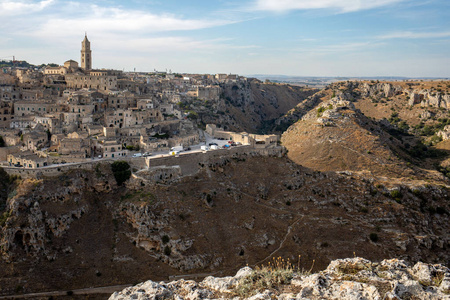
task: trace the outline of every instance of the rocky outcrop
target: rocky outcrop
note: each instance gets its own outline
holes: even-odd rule
[[[312,89],[284,84],[264,83],[256,79],[250,79],[246,82],[227,83],[221,85],[221,93],[220,98],[216,101],[191,101],[185,105],[185,109],[195,111],[198,116],[197,121],[204,123],[221,124],[225,130],[253,132],[272,130],[273,123],[279,116],[284,114],[301,102],[318,91],[317,89]]]
[[[418,91],[408,91],[410,96],[408,103],[410,107],[414,105],[419,104],[423,107],[427,107],[446,108],[446,109],[450,108],[450,95],[444,94],[440,92],[435,92],[428,90],[422,90]]]
[[[201,269],[206,267],[211,263],[210,259],[210,255],[204,254],[185,255],[184,253],[192,247],[194,240],[187,238],[181,238],[172,234],[170,223],[170,216],[174,215],[174,211],[166,209],[160,213],[156,213],[151,206],[142,203],[138,204],[129,202],[122,205],[121,210],[121,214],[125,217],[127,221],[136,231],[129,235],[130,240],[138,247],[148,252],[158,259],[182,271],[186,271],[194,269]],[[146,195],[140,195],[144,201],[151,202],[155,200],[153,195],[150,194]]]
[[[362,95],[362,96],[367,97],[371,96],[372,97],[378,96],[380,95],[386,97],[391,97],[395,95],[401,94],[403,92],[403,88],[401,86],[383,82],[382,83],[372,84],[366,83],[362,83],[360,87],[359,87],[361,91]]]
[[[423,99],[420,103],[422,107],[427,107],[446,108],[446,109],[450,108],[450,95],[443,95],[442,93],[436,92],[437,93],[430,92],[425,90],[420,92],[420,95],[423,95]]]
[[[43,256],[52,261],[55,257],[57,253],[53,251],[47,246],[51,236],[58,238],[62,237],[69,229],[72,222],[81,218],[83,214],[88,211],[88,207],[84,206],[71,210],[59,215],[51,215],[47,212],[42,210],[38,201],[33,202],[29,199],[19,198],[12,201],[10,210],[12,214],[0,232],[2,236],[0,240],[1,254],[2,258],[9,262],[19,258],[22,253],[22,251],[31,256]]]
[[[436,134],[442,138],[442,140],[446,140],[450,139],[450,125],[446,125],[443,129],[443,130],[440,131]]]
[[[239,270],[235,276],[231,277],[215,278],[210,276],[199,282],[182,280],[174,281],[169,283],[148,281],[115,293],[109,298],[110,300],[133,299],[253,299],[345,299],[349,300],[406,299],[450,299],[450,270],[442,265],[432,265],[419,262],[411,267],[406,262],[396,259],[384,260],[380,263],[375,263],[362,258],[353,258],[349,259],[340,259],[332,261],[325,271],[314,274],[299,273],[289,269],[259,269],[253,270],[248,267]],[[281,284],[275,283],[281,272],[286,272],[291,279]],[[261,288],[263,279],[270,288]],[[241,293],[244,289],[247,293]]]
[[[350,81],[346,82],[338,82],[331,85],[330,88],[336,92],[344,91],[356,97],[363,97],[375,99],[395,97],[403,95],[407,97],[408,105],[412,106],[420,104],[420,106],[425,107],[445,108],[446,109],[450,108],[450,95],[445,91],[438,87],[439,88],[413,88],[413,84],[398,83],[398,84],[387,82],[365,82]]]

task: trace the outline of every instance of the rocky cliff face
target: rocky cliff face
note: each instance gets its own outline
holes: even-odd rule
[[[310,274],[303,272],[296,272],[292,269],[270,268],[252,270],[249,266],[239,270],[235,276],[231,277],[217,278],[210,276],[199,282],[188,280],[181,280],[169,282],[158,282],[148,281],[112,294],[109,300],[133,299],[250,299],[254,300],[261,299],[345,299],[349,300],[410,299],[438,300],[450,299],[450,270],[444,266],[426,264],[419,262],[412,266],[404,261],[396,259],[384,260],[378,264],[362,258],[342,259],[332,261],[324,271],[314,274]]]
[[[438,82],[434,85],[429,86],[418,82],[414,83],[396,82],[348,82],[335,84],[339,87],[344,87],[355,94],[355,96],[376,98],[378,97],[387,98],[402,95],[404,95],[408,100],[409,107],[418,104],[423,107],[432,107],[450,109],[450,86],[444,82]]]
[[[275,120],[285,114],[299,103],[303,102],[307,98],[319,90],[283,84],[262,83],[261,81],[251,78],[249,82],[241,82],[221,85],[222,93],[218,101],[194,102],[187,104],[185,108],[189,108],[196,112],[198,116],[197,121],[204,124],[212,123],[220,125],[227,130],[255,133],[273,131],[280,131],[282,128],[276,128]]]
[[[137,185],[130,183],[128,187],[117,188],[108,165],[102,166],[93,172],[81,171],[72,172],[57,180],[23,181],[16,195],[8,200],[9,217],[1,228],[2,257],[0,279],[1,295],[13,294],[19,284],[23,292],[84,288],[89,281],[89,286],[105,286],[153,279],[161,280],[170,275],[208,273],[226,274],[236,271],[236,267],[248,264],[252,266],[267,262],[274,256],[281,256],[304,268],[309,268],[313,259],[317,270],[325,268],[331,259],[351,256],[355,253],[376,260],[391,257],[400,257],[408,261],[448,262],[449,230],[448,213],[448,190],[444,187],[418,181],[393,182],[388,179],[369,178],[353,173],[327,173],[308,170],[284,158],[240,155],[215,161],[203,166],[199,173],[190,177],[175,179],[170,183]],[[302,262],[298,262],[298,255],[302,255]]]

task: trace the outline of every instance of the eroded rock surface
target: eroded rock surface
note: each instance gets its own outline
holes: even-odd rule
[[[355,258],[339,259],[331,262],[326,270],[315,274],[305,274],[293,272],[293,277],[288,284],[275,285],[268,289],[260,288],[258,279],[254,279],[253,284],[246,294],[242,294],[242,285],[249,284],[249,278],[258,278],[257,272],[248,267],[239,270],[235,276],[217,278],[210,276],[199,282],[188,280],[180,280],[167,283],[148,281],[115,293],[108,299],[112,300],[133,299],[263,299],[299,299],[303,300],[330,299],[365,300],[392,299],[450,299],[448,281],[450,273],[449,269],[441,265],[432,265],[419,262],[412,266],[401,260],[396,259],[384,260],[380,263],[375,263],[363,258]],[[273,278],[275,278],[277,270],[273,270]],[[266,275],[265,279],[271,277]]]

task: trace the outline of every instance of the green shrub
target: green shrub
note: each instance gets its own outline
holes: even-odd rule
[[[400,190],[393,190],[390,192],[390,196],[394,199],[400,199],[402,196],[402,194]]]
[[[326,111],[327,108],[323,107],[321,107],[317,109],[317,117],[320,117],[324,111]]]
[[[115,162],[111,164],[112,171],[116,180],[116,181],[119,186],[121,185],[127,180],[131,177],[131,173],[130,166],[126,161],[115,161]]]
[[[3,227],[6,223],[7,219],[10,217],[10,213],[8,212],[4,212],[4,213],[0,215],[0,227]]]
[[[376,243],[377,241],[378,243],[379,238],[377,233],[370,233],[369,237],[371,241]]]
[[[163,244],[167,244],[170,240],[169,236],[165,235],[163,235],[162,238],[162,242]]]

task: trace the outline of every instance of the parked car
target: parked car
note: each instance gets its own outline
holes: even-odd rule
[[[135,155],[134,153],[132,157],[141,157],[142,155],[142,153],[135,153]]]
[[[146,152],[142,155],[145,157],[151,156],[152,154],[153,153]]]
[[[213,142],[208,144],[210,145],[208,146],[214,146],[212,145],[217,146],[218,146],[218,144]]]

